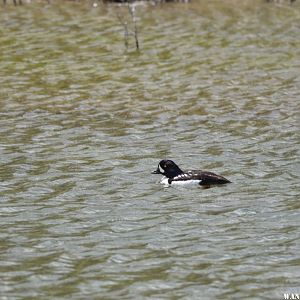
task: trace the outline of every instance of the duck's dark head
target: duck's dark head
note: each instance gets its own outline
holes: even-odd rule
[[[169,178],[172,178],[183,173],[183,171],[171,160],[161,160],[156,170],[151,173],[154,174],[161,174]]]

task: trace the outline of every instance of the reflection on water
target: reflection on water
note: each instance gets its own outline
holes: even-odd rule
[[[123,29],[116,14],[126,14],[126,9],[114,5],[91,7],[89,3],[42,4],[0,8],[1,31],[0,36],[0,142],[1,282],[2,299],[33,298],[96,298],[100,295],[108,299],[177,299],[222,298],[281,299],[286,292],[299,292],[299,168],[296,163],[299,156],[299,16],[299,2],[292,5],[272,5],[257,1],[212,1],[154,6],[141,5],[137,8],[141,51],[124,50]],[[162,158],[170,158],[187,168],[201,168],[217,172],[234,181],[231,185],[205,190],[200,189],[164,188],[158,184],[159,179],[150,173]]]

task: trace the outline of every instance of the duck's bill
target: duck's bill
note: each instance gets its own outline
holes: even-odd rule
[[[161,174],[160,170],[159,169],[158,167],[155,171],[151,172],[151,174]]]

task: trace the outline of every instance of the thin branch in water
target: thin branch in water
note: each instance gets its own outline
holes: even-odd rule
[[[139,52],[140,47],[138,37],[138,28],[137,23],[135,3],[127,1],[127,9],[128,11],[127,18],[122,15],[118,12],[117,13],[117,17],[121,25],[123,26],[124,30],[124,41],[126,49],[128,49],[129,45],[129,36],[133,36],[135,40],[136,51],[137,49]],[[127,19],[129,20],[127,22],[126,18]]]
[[[128,1],[128,9],[133,22],[134,28],[133,34],[135,39],[136,49],[139,50],[138,32],[137,25],[137,19],[135,13],[135,5],[133,3],[129,3]]]
[[[124,22],[123,19],[119,13],[117,13],[117,17],[120,23],[123,25],[124,29],[124,43],[127,50],[128,48],[128,36],[129,38],[128,24],[125,20]]]

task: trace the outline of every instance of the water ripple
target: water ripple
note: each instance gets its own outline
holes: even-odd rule
[[[2,299],[37,298],[85,298],[132,299],[268,298],[280,299],[287,291],[299,292],[299,183],[299,63],[299,3],[291,5],[248,1],[200,2],[185,4],[171,4],[160,6],[141,5],[137,8],[141,50],[138,54],[131,47],[126,51],[123,44],[123,29],[117,18],[118,13],[127,18],[127,7],[100,4],[93,9],[88,2],[44,5],[27,4],[19,7],[5,6],[0,12],[3,28],[0,38],[0,131],[1,141],[0,200],[1,230],[0,234],[1,294]],[[183,168],[200,168],[214,171],[231,179],[233,183],[224,187],[209,189],[164,188],[158,184],[160,178],[150,174],[161,158],[173,158]]]

